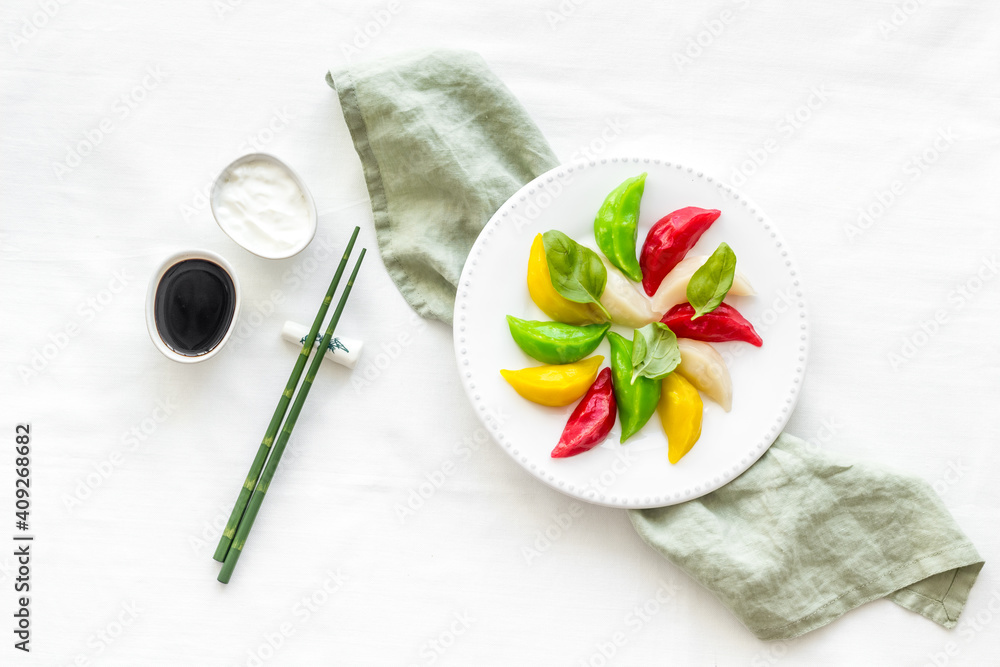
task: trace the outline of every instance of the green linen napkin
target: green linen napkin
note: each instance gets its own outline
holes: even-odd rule
[[[327,74],[327,82],[336,89],[367,180],[378,243],[386,268],[407,302],[422,316],[452,323],[456,289],[466,258],[479,233],[495,211],[526,182],[560,164],[543,136],[514,96],[476,54],[464,52],[426,51],[360,65],[351,69]]]
[[[789,639],[824,625],[865,602],[885,597],[948,628],[953,628],[984,562],[928,483],[920,479],[857,462],[846,461],[790,435],[782,433],[757,463],[733,481],[707,496],[670,507],[628,512],[639,536],[709,589],[760,639]]]
[[[760,639],[789,639],[822,626],[867,601],[884,597],[949,629],[955,626],[983,561],[926,481],[839,458],[784,433],[751,468],[727,485],[699,499],[664,508],[628,511],[641,538],[711,591]],[[327,74],[327,82],[336,90],[367,180],[380,249],[391,276],[409,303],[423,316],[451,322],[456,286],[469,249],[490,216],[522,185],[558,162],[525,110],[476,53],[440,50],[405,54]]]

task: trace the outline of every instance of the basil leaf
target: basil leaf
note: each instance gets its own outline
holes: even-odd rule
[[[559,294],[568,300],[578,303],[593,303],[610,320],[610,315],[600,302],[607,280],[607,270],[597,254],[592,250],[579,244],[560,231],[551,230],[543,233],[543,243],[551,279],[553,286]]]
[[[692,276],[687,287],[687,299],[695,311],[691,318],[693,320],[716,309],[721,303],[732,286],[735,274],[736,260],[735,252],[723,241],[709,258]]]
[[[661,380],[671,373],[680,362],[681,358],[676,336],[667,326],[659,322],[655,322],[634,331],[633,337],[632,354],[633,373],[631,382],[634,383],[638,377],[643,376],[655,380]]]

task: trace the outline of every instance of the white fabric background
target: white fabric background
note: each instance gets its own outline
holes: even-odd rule
[[[14,652],[8,629],[0,663],[57,665],[543,664],[548,665],[981,665],[993,663],[1000,634],[998,415],[1000,360],[997,262],[1000,155],[1000,4],[955,0],[807,3],[760,1],[467,3],[454,0],[279,4],[250,1],[144,3],[22,0],[3,3],[0,54],[0,353],[3,358],[0,515],[13,534],[13,425],[27,420],[33,427],[33,653]],[[558,154],[647,155],[688,163],[741,186],[780,226],[801,268],[811,315],[811,356],[804,390],[788,430],[841,453],[890,465],[929,479],[987,561],[958,630],[949,632],[884,600],[869,604],[825,628],[788,643],[759,643],[708,593],[640,542],[622,511],[583,506],[534,481],[484,437],[457,381],[449,329],[417,320],[393,287],[376,252],[370,255],[339,331],[368,342],[358,370],[324,367],[232,582],[218,585],[211,552],[295,356],[278,334],[286,318],[309,322],[334,268],[323,246],[339,251],[355,223],[369,249],[374,241],[366,189],[335,95],[322,80],[328,67],[428,44],[478,49],[536,119]],[[246,297],[237,340],[208,363],[183,367],[155,351],[144,328],[144,300],[149,274],[170,252],[190,247],[216,250],[234,263]],[[321,212],[318,239],[300,256],[283,262],[258,259],[238,247],[215,226],[203,195],[219,169],[253,145],[285,159],[309,184]],[[0,555],[0,607],[9,624],[14,605],[12,548]],[[862,208],[872,207],[896,181],[899,195],[860,235],[848,235]],[[434,477],[444,481],[405,522],[396,511],[421,484]],[[100,133],[101,143],[62,173],[70,150]],[[764,163],[745,179],[733,172],[754,155]],[[924,169],[912,161],[926,152],[936,159]]]

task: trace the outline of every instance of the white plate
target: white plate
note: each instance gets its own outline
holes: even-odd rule
[[[675,163],[639,158],[611,158],[556,167],[523,187],[497,211],[475,243],[464,268],[459,285],[455,312],[455,346],[461,378],[477,414],[502,448],[533,475],[559,491],[588,502],[607,506],[640,508],[670,505],[708,494],[738,476],[763,454],[785,425],[797,399],[807,357],[806,310],[799,278],[783,239],[769,219],[744,196],[709,176]],[[590,451],[564,460],[549,457],[575,405],[560,408],[541,407],[520,397],[498,371],[541,365],[521,351],[510,335],[505,315],[532,320],[548,320],[527,294],[526,273],[530,247],[536,234],[557,228],[579,242],[594,246],[593,223],[597,210],[609,192],[627,178],[648,171],[639,222],[639,249],[651,225],[669,212],[687,206],[720,209],[722,214],[690,253],[710,254],[723,239],[735,250],[739,267],[758,291],[756,296],[726,299],[753,323],[764,342],[761,349],[741,342],[712,343],[727,361],[733,382],[733,408],[729,414],[704,396],[703,435],[690,452],[677,465],[668,463],[666,439],[657,415],[623,445],[619,445],[620,422],[603,443]],[[617,326],[612,328],[631,340],[632,330]],[[607,340],[595,352],[609,358]]]

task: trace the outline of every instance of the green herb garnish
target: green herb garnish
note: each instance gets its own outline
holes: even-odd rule
[[[676,335],[665,325],[659,322],[655,322],[638,329],[634,330],[632,348],[632,384],[640,376],[649,378],[653,380],[661,380],[671,373],[681,361]]]
[[[593,303],[610,320],[610,315],[600,302],[607,280],[607,270],[597,254],[592,250],[576,242],[560,231],[551,230],[543,233],[543,242],[550,275],[553,286],[560,295],[570,301],[578,303]]]
[[[686,293],[688,301],[694,309],[692,320],[715,310],[721,303],[732,286],[735,274],[736,260],[735,252],[723,241],[702,266],[695,271],[688,284]]]

